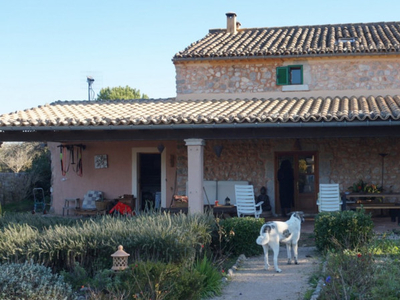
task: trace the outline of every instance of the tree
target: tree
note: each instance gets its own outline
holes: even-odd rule
[[[13,172],[18,173],[26,170],[32,166],[32,162],[40,153],[40,143],[29,143],[13,142],[8,143],[2,143],[0,150],[0,163],[5,166]]]
[[[42,143],[34,142],[28,142],[24,143],[20,142],[15,142],[11,143],[2,143],[0,150],[0,164],[3,166],[1,171],[12,171],[16,175],[10,178],[11,186],[7,191],[3,191],[3,204],[7,202],[19,201],[27,198],[31,198],[33,188],[40,187],[44,189],[46,196],[49,196],[49,192],[51,184],[51,167],[50,152],[46,146]]]
[[[119,100],[140,99],[148,99],[149,97],[145,94],[141,94],[139,89],[132,88],[127,85],[126,87],[122,87],[122,86],[110,88],[109,87],[101,89],[97,96],[97,100],[99,101],[112,100]]]

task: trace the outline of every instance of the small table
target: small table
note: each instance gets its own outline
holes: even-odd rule
[[[213,214],[216,216],[222,216],[225,218],[236,216],[237,216],[237,210],[236,206],[230,205],[232,206],[220,205],[216,206],[214,205],[210,205],[213,211]],[[210,207],[207,204],[205,207],[205,210]]]
[[[400,222],[400,202],[389,203],[387,202],[374,202],[373,200],[369,201],[364,200],[360,200],[360,198],[364,198],[368,199],[375,198],[400,198],[400,193],[351,193],[349,194],[345,194],[342,199],[343,201],[343,210],[349,209],[360,209],[361,207],[365,209],[377,210],[381,210],[381,214],[383,214],[383,209],[387,209],[391,210],[391,214],[392,218],[399,217],[399,224]],[[353,198],[356,200],[347,203],[347,199],[351,199]]]

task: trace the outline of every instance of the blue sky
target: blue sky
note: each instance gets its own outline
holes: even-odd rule
[[[175,53],[205,36],[211,28],[226,28],[226,12],[234,11],[238,16],[237,20],[242,23],[242,28],[367,22],[399,21],[400,1],[391,0],[371,1],[348,0],[324,1],[318,0],[286,1],[254,0],[250,1],[224,0],[183,1],[179,0],[135,0],[81,1],[74,0],[26,1],[3,1],[0,13],[0,95],[1,99],[0,114],[12,112],[42,105],[59,100],[88,100],[86,76],[92,76],[95,80],[93,87],[96,94],[104,87],[124,86],[128,85],[137,89],[153,98],[175,97],[175,69],[171,60]]]

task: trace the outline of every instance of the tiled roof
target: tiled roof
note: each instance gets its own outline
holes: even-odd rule
[[[84,127],[110,127],[144,125],[197,124],[228,124],[237,123],[316,122],[349,121],[400,120],[400,95],[380,97],[347,97],[263,99],[207,100],[178,100],[174,98],[164,99],[146,99],[123,101],[98,102],[78,101],[60,101],[30,109],[0,116],[0,131],[26,127],[41,129],[48,127],[67,127],[72,130]]]
[[[212,58],[262,56],[274,57],[287,56],[310,56],[362,54],[381,53],[400,53],[400,22],[382,22],[380,23],[342,24],[332,25],[298,26],[283,27],[238,29],[237,34],[229,33],[224,29],[212,30],[202,39],[192,44],[174,56],[173,60],[204,58]]]

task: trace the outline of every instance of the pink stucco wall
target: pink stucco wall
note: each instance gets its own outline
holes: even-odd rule
[[[61,143],[49,143],[49,148],[51,152],[53,179],[52,177],[53,199],[53,207],[56,214],[62,214],[62,209],[65,198],[83,197],[88,190],[99,190],[103,192],[106,199],[113,199],[126,194],[132,194],[132,152],[134,148],[151,147],[156,147],[161,142],[147,142],[115,141],[113,142],[70,142],[65,144],[83,144],[87,147],[83,152],[82,158],[83,164],[83,176],[81,177],[76,174],[71,165],[67,174],[62,177],[60,165],[60,151],[57,147]],[[171,156],[176,156],[176,143],[172,141],[164,141],[161,143],[165,146],[166,156],[166,198],[168,203],[171,200],[174,189],[175,175],[175,170],[176,164],[171,168],[170,160]],[[95,169],[94,162],[94,155],[106,154],[108,157],[108,168],[100,169]]]

